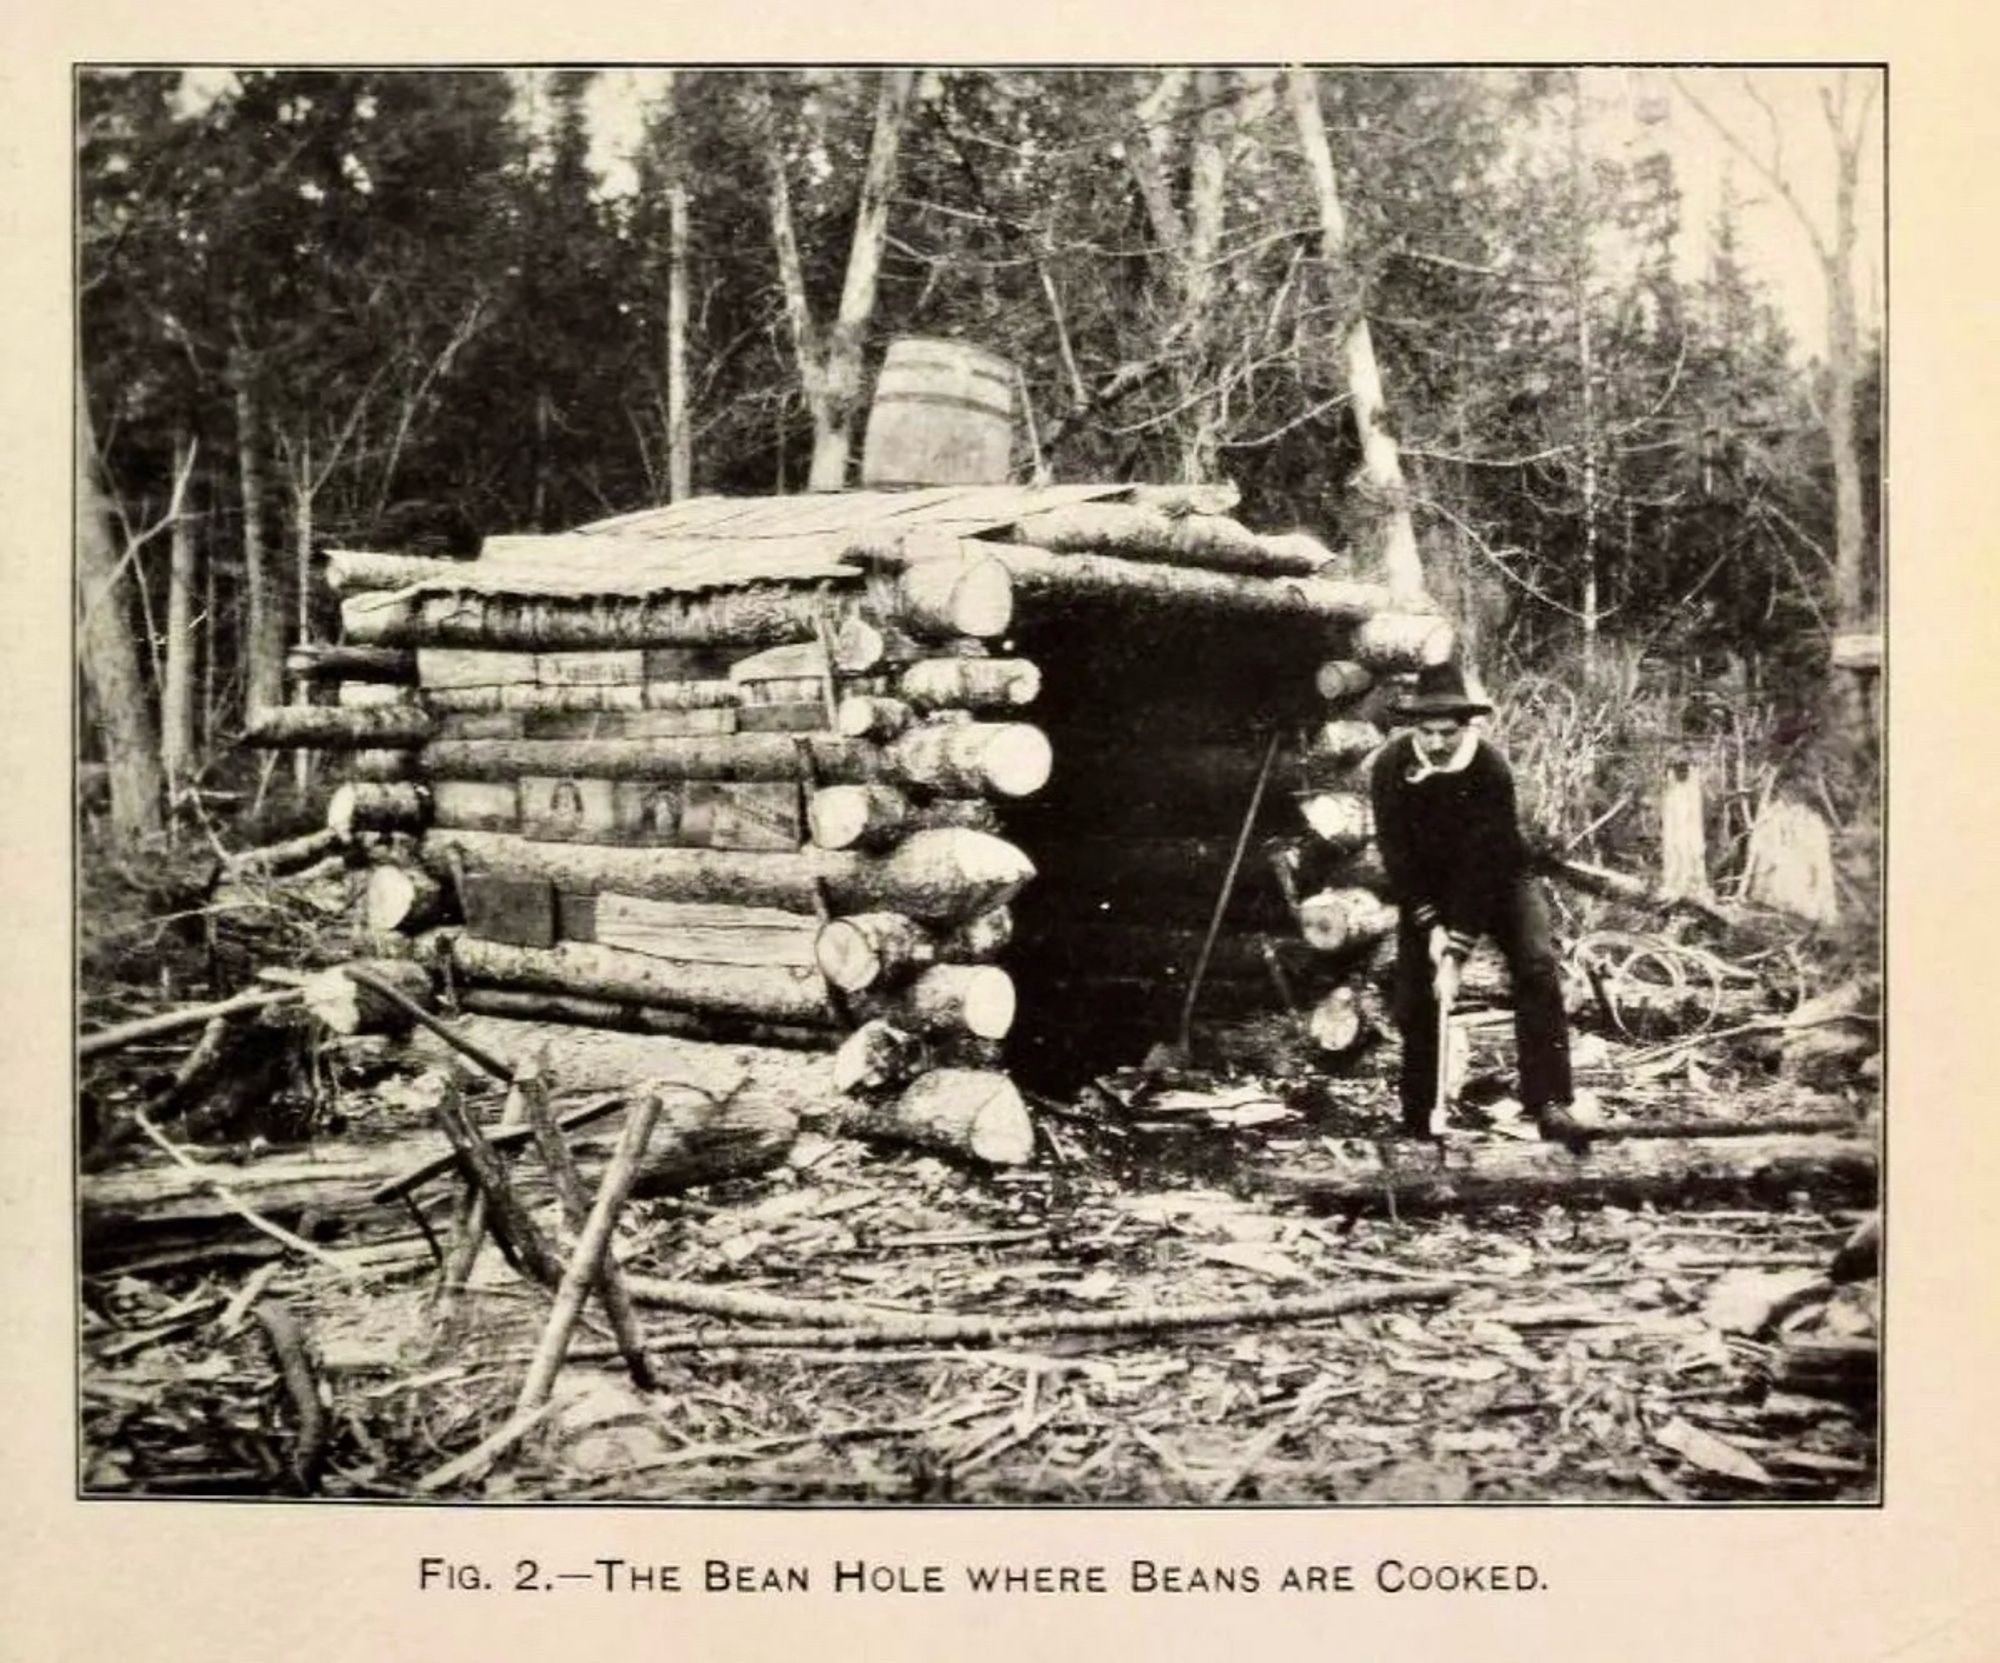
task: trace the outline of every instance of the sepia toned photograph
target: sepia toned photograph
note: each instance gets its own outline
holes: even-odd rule
[[[75,67],[75,1484],[78,1498],[839,1507],[1880,1506],[1895,1463],[1882,1437],[1887,69],[1877,64],[1415,67],[1198,62],[1093,66],[344,68],[99,62]]]

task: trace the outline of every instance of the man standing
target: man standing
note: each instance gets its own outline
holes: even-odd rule
[[[1428,1132],[1439,1066],[1437,972],[1458,967],[1481,935],[1493,937],[1506,959],[1512,984],[1521,1102],[1538,1121],[1542,1136],[1581,1149],[1590,1133],[1574,1111],[1567,1025],[1546,900],[1530,874],[1511,770],[1470,724],[1493,707],[1471,689],[1457,665],[1423,669],[1414,694],[1394,712],[1412,728],[1381,747],[1370,780],[1376,835],[1390,889],[1399,909],[1395,1010],[1402,1046],[1400,1097],[1404,1127],[1417,1136]]]

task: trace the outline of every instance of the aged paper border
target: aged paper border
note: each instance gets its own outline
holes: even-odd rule
[[[2000,1656],[2000,1614],[1988,1573],[2000,1509],[1994,1228],[1983,1216],[2000,1174],[1981,1040],[1996,883],[1988,847],[2000,800],[1982,741],[2000,551],[1974,518],[1994,466],[1991,239],[1995,59],[1979,9],[1960,0],[1833,9],[1784,0],[1749,6],[1339,8],[1250,0],[1223,8],[1051,0],[966,10],[897,3],[551,7],[351,3],[314,9],[90,0],[18,7],[0,29],[0,292],[7,299],[0,460],[1,863],[11,928],[0,980],[0,1249],[0,1545],[0,1656],[198,1658],[252,1651],[298,1659],[544,1653],[720,1658],[997,1656],[1051,1643],[1179,1658],[1241,1654],[1514,1658],[1970,1660]],[[879,60],[948,61],[1288,60],[1885,61],[1891,65],[1891,1262],[1886,1503],[1881,1509],[1349,1509],[1242,1512],[395,1508],[74,1501],[69,1185],[69,204],[71,61]],[[1539,1564],[1548,1589],[1531,1595],[1049,1598],[419,1595],[415,1562],[429,1552],[507,1569],[514,1560],[809,1563],[818,1589],[833,1558],[957,1566],[979,1559],[1230,1564],[1420,1559]]]

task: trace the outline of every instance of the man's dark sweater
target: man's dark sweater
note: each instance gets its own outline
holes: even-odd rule
[[[1494,929],[1502,903],[1527,874],[1528,853],[1519,827],[1513,778],[1504,758],[1483,740],[1477,740],[1471,758],[1462,769],[1422,771],[1411,734],[1389,740],[1378,755],[1371,773],[1371,797],[1377,841],[1391,892],[1402,907],[1423,915],[1428,910],[1449,930],[1476,936]]]

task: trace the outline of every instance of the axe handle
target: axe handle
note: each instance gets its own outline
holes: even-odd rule
[[[1450,1018],[1459,980],[1458,965],[1448,954],[1435,968],[1434,991],[1437,1007],[1437,1025],[1433,1099],[1430,1128],[1433,1135],[1440,1135],[1445,1131],[1449,1090],[1448,1074],[1450,1057]]]

